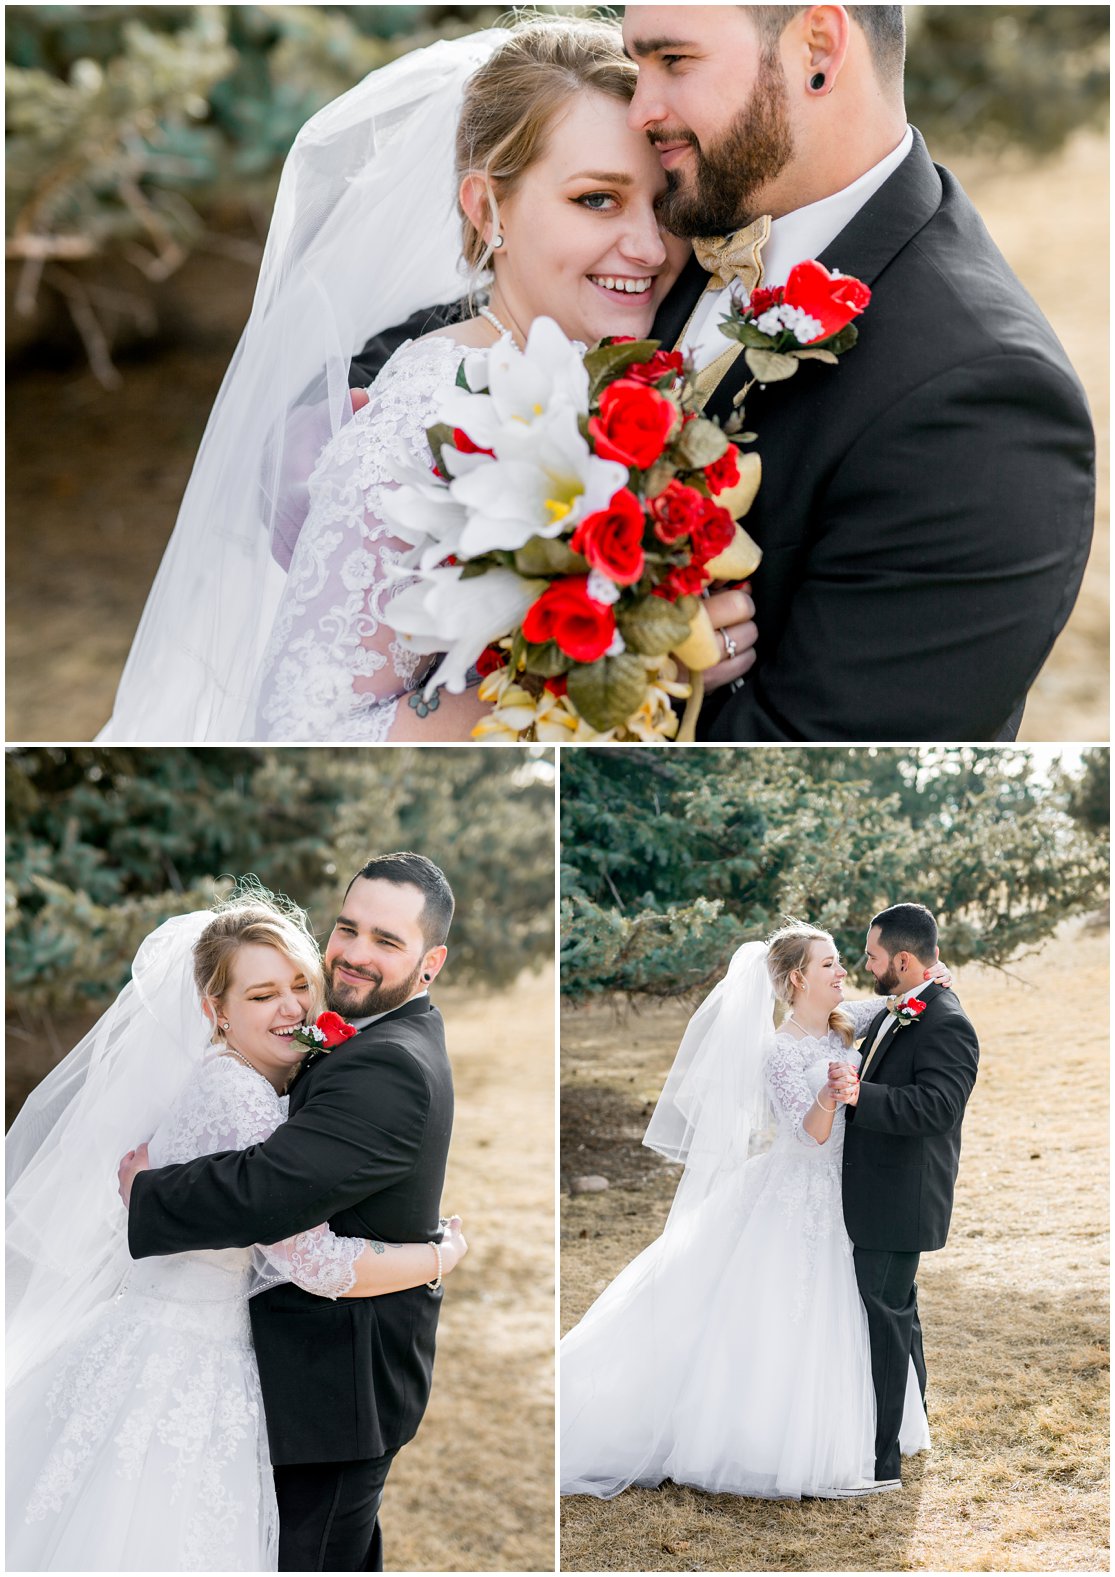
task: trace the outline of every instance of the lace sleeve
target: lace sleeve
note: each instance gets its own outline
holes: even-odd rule
[[[254,1264],[253,1293],[283,1282],[292,1282],[309,1293],[333,1299],[348,1291],[356,1281],[355,1263],[367,1245],[366,1239],[338,1236],[326,1225],[321,1225],[275,1244],[257,1246]]]
[[[884,1008],[884,999],[877,997],[870,997],[858,1001],[846,1000],[842,1005],[853,1021],[854,1038],[859,1039],[865,1035],[871,1023]]]
[[[803,1121],[814,1101],[805,1079],[798,1042],[788,1035],[780,1034],[775,1037],[774,1046],[767,1056],[764,1070],[767,1084],[781,1127],[788,1126],[800,1142],[811,1147],[817,1147],[819,1142],[804,1130]]]
[[[417,465],[429,469],[426,429],[434,420],[437,401],[451,388],[463,351],[453,340],[437,336],[402,346],[390,359],[371,388],[369,402],[334,436],[321,455],[309,482],[310,509],[299,534],[263,664],[256,737],[289,741],[340,740],[381,741],[388,736],[400,698],[415,687],[431,661],[406,648],[383,619],[383,604],[406,582],[391,575],[411,546],[393,534],[377,515],[378,498]]]

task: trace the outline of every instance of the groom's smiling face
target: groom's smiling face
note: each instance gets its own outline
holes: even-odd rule
[[[357,877],[350,887],[326,947],[324,963],[328,1007],[353,1020],[393,1010],[425,987],[427,974],[432,980],[440,968],[446,953],[445,947],[429,948],[422,923],[426,895],[412,884]]]

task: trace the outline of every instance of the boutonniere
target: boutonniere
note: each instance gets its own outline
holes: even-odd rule
[[[893,1005],[888,1002],[887,1010],[895,1019],[898,1027],[914,1024],[925,1010],[927,1005],[925,1001],[919,998],[911,997],[904,1001]]]
[[[729,317],[721,321],[721,332],[745,345],[745,360],[754,378],[762,384],[785,380],[795,374],[801,361],[816,360],[832,364],[857,342],[858,332],[851,320],[862,313],[871,300],[870,287],[852,276],[831,273],[815,259],[796,264],[783,288],[756,288],[746,299],[734,296]]]
[[[320,1014],[314,1024],[303,1025],[292,1038],[313,1052],[326,1053],[358,1034],[357,1028],[346,1022],[338,1013],[327,1011]]]

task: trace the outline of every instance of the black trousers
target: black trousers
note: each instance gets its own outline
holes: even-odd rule
[[[380,1457],[339,1463],[293,1465],[274,1468],[280,1523],[278,1570],[282,1571],[383,1572],[383,1549],[378,1513],[386,1478],[396,1449]]]
[[[854,1250],[854,1264],[859,1291],[867,1313],[872,1371],[876,1400],[876,1479],[895,1479],[901,1476],[899,1441],[909,1363],[912,1357],[924,1404],[926,1373],[915,1278],[920,1254],[863,1249],[857,1246]]]

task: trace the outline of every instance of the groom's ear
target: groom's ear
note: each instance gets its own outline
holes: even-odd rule
[[[429,951],[424,958],[422,968],[422,977],[426,984],[432,983],[442,968],[448,955],[448,948],[443,945]]]

